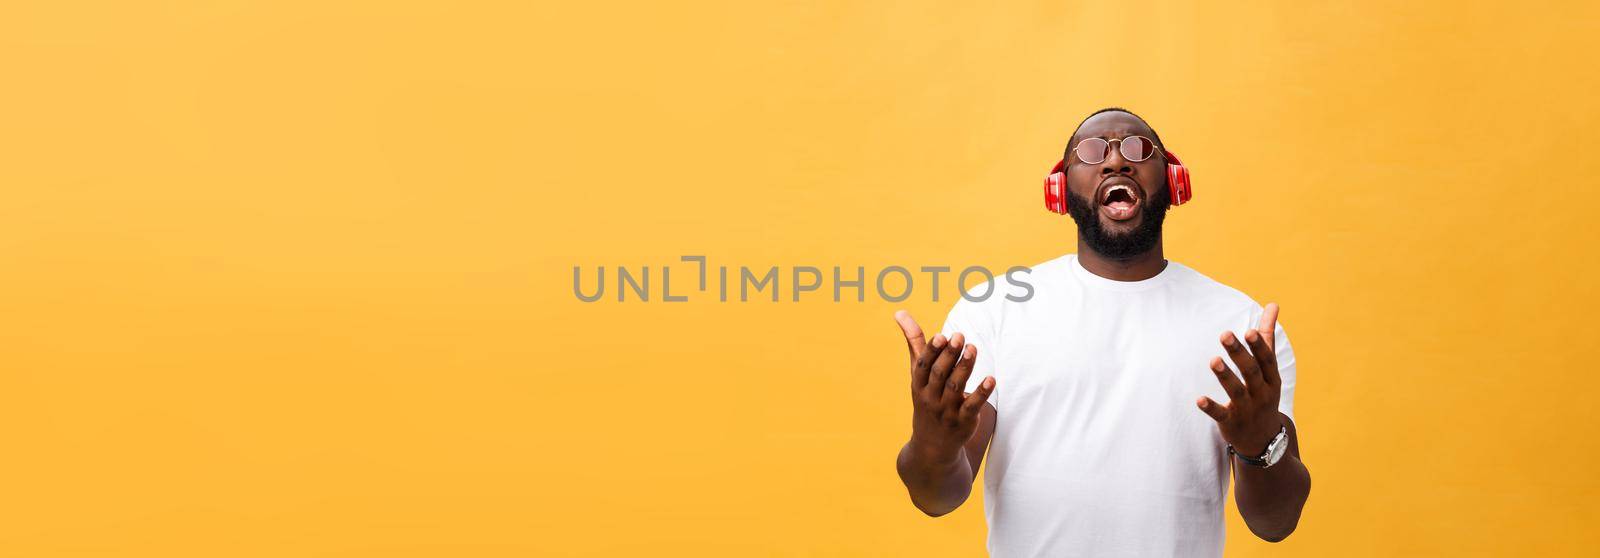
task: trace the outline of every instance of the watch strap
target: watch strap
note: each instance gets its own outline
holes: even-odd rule
[[[1232,456],[1236,456],[1246,464],[1261,468],[1268,468],[1271,464],[1268,460],[1273,452],[1276,444],[1283,443],[1287,443],[1287,426],[1281,426],[1279,434],[1274,437],[1268,444],[1259,457],[1248,456],[1238,452],[1230,443],[1227,447],[1228,453]]]
[[[1235,456],[1240,460],[1249,465],[1264,468],[1268,466],[1265,457],[1250,457],[1238,452],[1232,445],[1228,445],[1228,452],[1231,456]]]

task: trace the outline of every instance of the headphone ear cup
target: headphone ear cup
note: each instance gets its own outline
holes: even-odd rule
[[[1166,154],[1168,162],[1167,169],[1167,181],[1169,188],[1171,205],[1176,206],[1184,204],[1192,198],[1192,188],[1188,170],[1174,154],[1167,150]]]
[[[1188,170],[1183,165],[1172,165],[1168,164],[1168,181],[1171,203],[1174,206],[1182,205],[1190,200],[1192,196],[1192,192]]]
[[[1067,214],[1066,175],[1062,172],[1055,172],[1046,177],[1044,184],[1045,203],[1047,210],[1059,214]]]
[[[1053,166],[1050,173],[1046,178],[1044,184],[1045,204],[1048,211],[1064,215],[1068,214],[1068,199],[1066,187],[1065,159],[1061,159]]]

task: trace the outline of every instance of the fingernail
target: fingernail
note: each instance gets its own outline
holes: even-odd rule
[[[1231,347],[1236,343],[1236,338],[1232,332],[1225,333],[1223,338],[1223,342],[1226,346]]]

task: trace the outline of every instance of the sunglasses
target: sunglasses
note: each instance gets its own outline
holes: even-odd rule
[[[1079,142],[1074,149],[1074,153],[1081,162],[1088,164],[1098,164],[1103,162],[1110,153],[1111,143],[1119,142],[1119,152],[1125,160],[1132,162],[1142,162],[1153,156],[1158,149],[1153,141],[1142,136],[1131,135],[1124,138],[1109,140],[1098,138],[1087,138]]]

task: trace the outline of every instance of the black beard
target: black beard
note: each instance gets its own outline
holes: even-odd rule
[[[1132,231],[1125,233],[1109,233],[1102,228],[1098,213],[1099,205],[1068,191],[1069,213],[1077,225],[1079,236],[1094,252],[1111,259],[1126,260],[1147,252],[1154,248],[1160,239],[1163,221],[1170,204],[1170,193],[1167,188],[1160,188],[1152,198],[1143,206],[1141,223]]]

